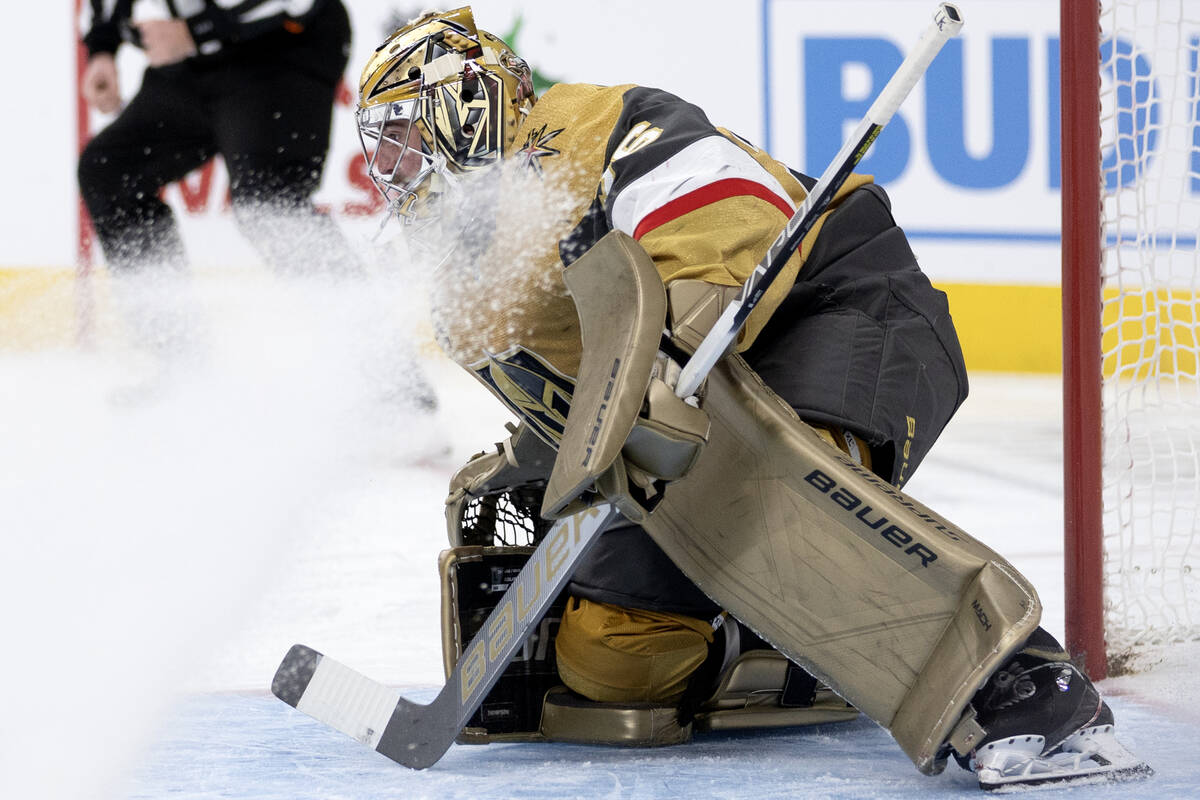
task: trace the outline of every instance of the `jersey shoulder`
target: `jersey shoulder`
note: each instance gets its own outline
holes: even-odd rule
[[[540,97],[518,131],[515,140],[517,157],[531,155],[530,148],[556,140],[555,150],[569,155],[569,161],[583,161],[602,168],[612,161],[633,154],[629,146],[632,140],[642,144],[655,143],[650,158],[655,159],[680,150],[697,139],[720,134],[700,108],[664,90],[630,84],[603,86],[588,84],[556,84]],[[633,161],[645,160],[644,153]],[[638,136],[649,131],[649,136]]]

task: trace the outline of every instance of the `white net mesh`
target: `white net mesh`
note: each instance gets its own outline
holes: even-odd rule
[[[1104,0],[1101,7],[1101,122],[1104,186],[1103,221],[1105,238],[1102,338],[1103,358],[1105,629],[1110,660],[1176,641],[1200,640],[1200,401],[1197,298],[1200,294],[1200,88],[1200,0]]]

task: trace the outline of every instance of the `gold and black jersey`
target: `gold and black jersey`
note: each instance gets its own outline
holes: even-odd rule
[[[636,238],[653,258],[665,283],[684,277],[737,287],[747,278],[806,193],[799,179],[760,150],[711,124],[699,108],[662,91],[632,86],[556,85],[539,100],[519,130],[509,164],[518,168],[501,182],[495,208],[497,219],[491,246],[470,268],[455,275],[468,283],[438,292],[442,302],[434,310],[443,344],[455,360],[472,371],[508,405],[552,442],[560,436],[581,351],[576,313],[559,273],[609,230],[618,229]],[[747,347],[785,294],[803,258],[798,254],[751,317],[742,344]],[[460,315],[465,299],[472,296],[486,297],[494,315]],[[855,176],[851,186],[867,181]]]
[[[445,350],[551,444],[560,437],[574,387],[581,346],[576,312],[560,273],[606,233],[617,228],[635,238],[652,257],[665,284],[681,279],[697,279],[724,286],[742,285],[806,195],[806,179],[731,132],[715,126],[698,107],[660,90],[636,86],[556,85],[540,98],[520,127],[503,173],[488,190],[488,244],[454,265],[436,281],[433,304],[435,329]],[[898,370],[914,386],[931,377],[951,377],[937,410],[954,409],[966,392],[960,362],[950,326],[944,298],[928,286],[890,213],[885,194],[865,176],[852,176],[749,318],[738,347],[774,389],[773,378],[793,392],[782,395],[802,414],[853,429],[874,445],[904,447],[909,416],[917,416],[920,442],[908,441],[908,452],[923,454],[926,436],[937,433],[948,418],[923,420],[910,390],[905,398],[878,395],[878,387],[897,388],[880,376]],[[882,348],[884,336],[862,339],[874,352],[860,352],[836,338],[856,335],[855,324],[884,329],[900,307],[912,306],[926,328],[940,318],[933,348],[916,338],[912,355],[894,346]],[[798,323],[812,323],[833,310],[843,314],[826,339],[818,324],[807,324],[800,341],[793,334]],[[904,362],[885,369],[876,364],[884,350]],[[907,299],[895,302],[892,286],[904,283]],[[925,361],[956,362],[931,374]],[[832,226],[838,231],[834,242],[824,232]]]

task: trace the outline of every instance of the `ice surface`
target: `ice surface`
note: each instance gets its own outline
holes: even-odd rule
[[[222,694],[190,698],[173,714],[169,735],[148,750],[128,789],[128,800],[147,800],[168,797],[286,800],[462,798],[525,798],[543,800],[610,798],[813,798],[868,800],[984,797],[973,776],[952,764],[941,776],[922,776],[883,730],[865,719],[780,733],[706,734],[687,745],[656,749],[633,749],[557,744],[520,744],[453,747],[439,763],[425,771],[409,771],[269,697]],[[1161,718],[1120,697],[1114,707],[1125,729],[1124,742],[1141,753],[1152,753],[1157,775],[1149,782],[1058,788],[1039,795],[1093,800],[1138,797],[1195,798],[1194,727]],[[432,690],[412,694],[428,703]]]
[[[0,797],[72,800],[76,798],[709,797],[905,797],[976,794],[972,778],[954,767],[935,779],[919,775],[883,730],[866,721],[786,733],[703,736],[683,748],[636,750],[557,745],[456,746],[431,770],[411,773],[268,696],[272,672],[291,643],[304,642],[377,679],[428,700],[442,680],[435,557],[445,545],[442,501],[448,476],[466,457],[503,437],[507,414],[466,376],[425,349],[414,356],[441,399],[436,413],[419,413],[396,399],[394,375],[407,361],[388,345],[395,337],[427,341],[402,289],[240,283],[235,292],[200,286],[197,306],[209,321],[202,355],[146,394],[123,392],[164,377],[102,341],[92,350],[0,355],[0,513],[5,537],[0,569]],[[1036,582],[1046,607],[1045,626],[1062,635],[1061,466],[1057,380],[975,376],[972,396],[908,488],[912,494],[1000,550]],[[1070,797],[1195,796],[1200,697],[1190,655],[1181,653],[1155,671],[1107,682],[1124,742],[1159,771],[1150,784],[1075,788]]]

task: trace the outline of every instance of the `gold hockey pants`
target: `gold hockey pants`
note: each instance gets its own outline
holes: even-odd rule
[[[713,641],[713,627],[709,621],[683,615],[627,608],[574,597],[568,601],[556,639],[556,652],[560,677],[569,688],[593,701],[628,703],[638,702],[671,703],[680,699],[686,687],[688,678],[707,658],[709,643]]]

